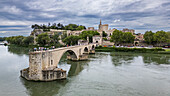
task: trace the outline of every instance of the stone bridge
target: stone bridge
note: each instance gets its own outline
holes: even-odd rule
[[[30,52],[29,57],[29,67],[25,69],[21,70],[21,76],[27,79],[27,80],[42,81],[50,81],[58,79],[62,79],[66,78],[66,71],[61,69],[62,68],[58,68],[58,64],[60,60],[63,55],[63,54],[68,53],[67,58],[68,59],[77,61],[80,60],[87,60],[88,58],[88,54],[91,53],[95,53],[95,50],[96,44],[90,44],[86,45],[79,45],[67,47],[58,48],[50,50],[42,51],[38,51]]]

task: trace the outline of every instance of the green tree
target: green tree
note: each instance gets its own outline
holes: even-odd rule
[[[24,38],[24,36],[13,36],[11,37],[7,37],[6,39],[8,43],[18,45],[22,45],[22,41]]]
[[[58,34],[54,34],[51,39],[52,40],[50,40],[52,45],[57,45],[55,44],[59,43],[59,41],[60,39]]]
[[[116,29],[117,30],[113,31],[111,38],[111,42],[112,40],[115,44],[119,43],[122,43],[123,41],[123,32]]]
[[[61,40],[63,41],[67,36],[67,33],[63,33],[61,36]]]
[[[123,34],[123,38],[122,36],[123,40],[123,43],[133,43],[135,38],[135,36],[133,36],[131,32],[126,32],[124,33]]]
[[[102,33],[103,38],[104,37],[107,37],[108,34],[104,32],[106,31],[103,31]]]
[[[151,44],[155,43],[154,42],[154,33],[151,31],[146,31],[144,35],[144,40],[145,38],[146,43]]]
[[[79,36],[74,36],[72,35],[67,37],[63,40],[64,43],[70,46],[71,45],[77,45],[78,44],[78,40],[82,38]]]
[[[33,44],[34,40],[34,37],[32,36],[27,36],[29,37],[24,37],[24,39],[22,41],[23,45],[27,45],[26,46]]]
[[[168,40],[167,43],[170,43],[170,32],[167,32],[168,36]]]
[[[44,46],[49,43],[50,39],[47,33],[41,33],[43,34],[39,34],[36,40],[37,40],[37,43],[43,46]]]
[[[71,24],[67,25],[65,27],[66,30],[73,30],[71,31],[80,30],[86,29],[86,27],[81,25]]]
[[[152,36],[154,37],[154,41],[156,41],[156,43],[161,44],[162,43],[166,43],[168,40],[168,34],[164,31],[158,31]]]
[[[86,27],[81,25],[77,27],[76,30],[81,30],[86,29]]]
[[[15,36],[13,40],[14,40],[14,44],[19,45],[23,44],[22,43],[23,38],[24,40],[24,36]]]
[[[113,31],[113,33],[111,37],[111,42],[112,40],[115,44],[122,43],[133,43],[135,38],[135,36],[133,36],[131,32],[123,32],[118,30],[114,30],[116,31]]]

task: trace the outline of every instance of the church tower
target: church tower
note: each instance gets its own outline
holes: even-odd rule
[[[102,23],[100,18],[99,30],[101,33],[102,29]]]

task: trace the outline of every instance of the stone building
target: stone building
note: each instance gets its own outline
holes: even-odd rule
[[[144,34],[138,33],[133,35],[136,37],[135,38],[134,45],[137,46],[144,46],[147,45],[143,43],[144,41]]]
[[[88,27],[87,31],[88,30],[95,30],[94,27]]]
[[[112,34],[115,29],[111,29],[111,27],[109,30],[109,25],[107,24],[102,24],[101,20],[100,19],[99,29],[97,30],[100,34],[102,37],[102,34],[103,30],[106,34],[107,32],[107,37],[109,40],[109,38]]]
[[[76,35],[74,36],[79,36],[81,33],[82,32],[85,30],[77,31],[75,31],[67,30],[67,36]]]
[[[121,31],[124,32],[131,32],[133,35],[135,32],[135,30],[126,28],[125,28]]]
[[[93,36],[93,43],[97,43],[98,45],[102,45],[103,40],[102,36],[98,35],[94,35],[96,36]]]
[[[78,40],[78,45],[88,45],[88,41],[86,40]]]

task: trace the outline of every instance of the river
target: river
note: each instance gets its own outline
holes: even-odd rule
[[[111,52],[95,52],[97,53],[89,56],[89,61],[81,61],[77,62],[69,61],[63,56],[59,64],[59,67],[67,70],[68,75],[66,80],[60,80],[49,82],[36,82],[28,81],[20,77],[20,70],[28,67],[29,61],[28,50],[25,48],[1,46],[0,47],[0,96],[170,96],[170,55],[160,54],[139,53]]]

